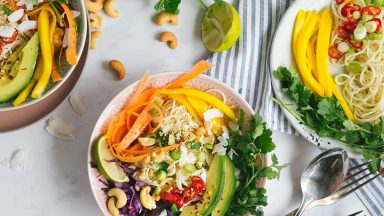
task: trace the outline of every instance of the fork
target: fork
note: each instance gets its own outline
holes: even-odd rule
[[[353,180],[350,180],[354,177],[365,172],[365,171],[369,170],[368,165],[371,162],[367,162],[360,164],[353,167],[348,170],[347,176],[344,181],[344,182],[341,186],[336,192],[329,196],[320,200],[315,201],[308,205],[307,210],[313,207],[321,205],[329,205],[333,204],[342,199],[353,192],[367,184],[379,176],[381,175],[379,174],[373,174],[369,173],[364,175],[363,176]],[[286,216],[294,216],[298,208],[285,215]],[[364,167],[366,168],[356,171],[356,170]]]

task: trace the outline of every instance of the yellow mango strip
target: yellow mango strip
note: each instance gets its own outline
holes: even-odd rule
[[[37,64],[34,74],[33,79],[37,80],[35,81],[39,80],[43,72],[44,68],[44,63],[43,58],[41,54],[41,52],[39,52],[38,57]]]
[[[42,10],[39,15],[37,24],[38,26],[38,31],[40,40],[40,44],[41,52],[44,64],[43,71],[35,87],[32,92],[31,97],[34,98],[40,98],[43,93],[47,87],[52,69],[52,61],[53,57],[51,49],[53,49],[53,47],[51,47],[50,31],[49,22],[49,12],[45,10]]]
[[[324,96],[328,97],[332,97],[332,87],[330,83],[331,77],[328,66],[328,52],[331,34],[332,28],[332,17],[328,7],[321,12],[320,17],[320,22],[318,34],[318,38],[316,48],[316,62],[317,70],[319,73],[319,77],[318,81],[324,90]]]
[[[184,95],[188,97],[195,97],[205,101],[214,107],[218,108],[220,110],[234,122],[238,122],[235,114],[231,107],[230,107],[222,101],[216,97],[208,93],[199,90],[193,89],[178,88],[176,89],[171,89],[167,90],[163,89],[159,91],[160,94],[171,95]]]
[[[311,70],[313,75],[318,82],[319,80],[319,75],[317,70],[316,61],[316,52],[317,34],[315,37],[314,35],[310,41],[309,45],[307,49],[308,66]]]
[[[299,34],[305,22],[306,16],[306,11],[300,9],[296,17],[292,33],[292,45],[291,43],[293,55],[293,56],[297,66],[298,64],[297,58],[298,40]]]
[[[354,116],[348,105],[345,100],[343,96],[340,92],[337,86],[332,78],[331,78],[330,82],[332,89],[332,91],[334,95],[340,104],[344,111],[344,112],[349,120],[353,122],[354,120]]]
[[[18,106],[24,102],[32,90],[35,85],[37,81],[35,79],[31,79],[31,80],[27,86],[17,97],[13,102],[14,107],[15,106]]]
[[[191,105],[187,99],[184,95],[168,95],[170,98],[174,100],[181,105],[183,105],[192,116],[195,121],[199,122],[203,122],[199,115],[192,105]]]
[[[307,16],[305,24],[305,28],[302,28],[299,34],[298,43],[297,56],[298,64],[298,68],[302,79],[305,85],[310,89],[320,96],[324,96],[324,90],[314,77],[313,77],[309,68],[307,64],[307,56],[306,54],[310,38],[313,34],[316,29],[316,27],[318,20],[318,13],[313,11],[309,12],[308,11],[308,16]]]
[[[187,99],[192,106],[197,112],[202,120],[203,118],[204,120],[204,112],[210,109],[210,105],[206,102],[205,101],[195,97],[187,97]]]

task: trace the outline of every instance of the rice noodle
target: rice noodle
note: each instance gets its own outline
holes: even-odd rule
[[[366,40],[367,42],[364,48],[354,53],[347,53],[342,59],[331,59],[331,63],[336,66],[345,67],[354,62],[358,62],[361,66],[363,70],[359,73],[349,73],[336,75],[335,81],[338,85],[342,85],[342,93],[354,115],[355,118],[358,123],[375,123],[383,116],[384,110],[384,63],[384,48],[383,50],[384,36],[379,40]],[[331,44],[335,44],[337,40],[341,40],[338,36],[337,27],[342,25],[347,21],[346,18],[341,15],[341,10],[346,3],[338,5],[334,1],[331,6],[331,9],[335,19],[335,27],[331,39]],[[381,7],[381,12],[377,17],[383,21],[384,10]],[[363,6],[365,6],[364,1],[359,1]]]

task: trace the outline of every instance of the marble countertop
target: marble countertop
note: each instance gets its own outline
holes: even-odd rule
[[[17,149],[23,149],[29,154],[31,161],[28,169],[15,171],[6,166],[0,164],[0,199],[1,215],[57,216],[62,215],[82,216],[87,215],[102,215],[93,197],[88,181],[86,158],[88,144],[92,129],[99,115],[110,100],[125,87],[140,78],[145,70],[150,69],[151,73],[170,71],[187,70],[196,62],[210,55],[203,46],[200,39],[200,21],[202,14],[198,1],[183,1],[180,16],[180,23],[178,27],[169,26],[159,27],[152,22],[154,12],[153,7],[155,0],[135,0],[131,1],[117,1],[116,6],[120,11],[121,17],[117,19],[105,18],[102,30],[103,36],[97,42],[97,49],[89,52],[87,64],[82,75],[75,89],[88,109],[81,117],[71,107],[67,100],[46,117],[34,124],[19,130],[0,134],[1,145],[0,162],[8,160]],[[273,138],[277,145],[276,152],[282,163],[288,163],[289,167],[283,170],[279,181],[274,180],[267,183],[269,205],[265,209],[265,216],[279,216],[298,206],[301,200],[300,183],[299,183],[301,172],[311,159],[320,151],[301,137],[275,132]],[[369,214],[356,195],[353,194],[333,206],[318,207],[309,211],[304,215],[313,215],[344,216],[364,209],[365,216]],[[44,127],[49,117],[60,117],[77,126],[75,141],[66,141],[57,139],[45,132]],[[114,74],[107,68],[106,63],[112,59],[120,59],[125,65],[127,69],[127,77],[121,81],[117,81]],[[174,32],[179,38],[179,49],[171,50],[164,44],[157,41],[157,37],[160,32],[168,30]]]

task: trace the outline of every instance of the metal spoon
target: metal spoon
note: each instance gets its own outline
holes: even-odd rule
[[[303,173],[301,177],[301,187],[303,194],[303,198],[299,209],[294,216],[300,216],[312,202],[322,199],[329,196],[333,193],[338,190],[340,186],[343,182],[348,170],[348,156],[346,151],[340,148],[334,148],[323,152],[313,159]]]

